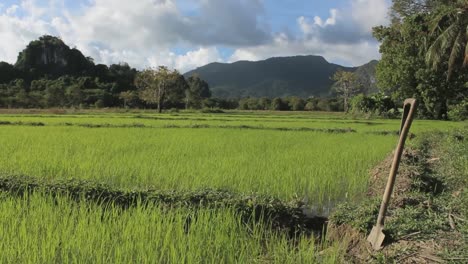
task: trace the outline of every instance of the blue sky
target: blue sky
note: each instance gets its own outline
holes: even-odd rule
[[[345,65],[359,65],[380,57],[378,51],[379,44],[372,38],[371,27],[388,23],[387,13],[391,0],[137,0],[133,1],[123,0],[1,0],[0,6],[0,59],[14,64],[18,52],[26,46],[28,42],[45,34],[58,35],[70,46],[79,48],[85,55],[93,57],[97,63],[109,63],[127,62],[136,67],[141,68],[160,65],[166,65],[184,72],[213,61],[226,62],[241,60],[260,60],[275,56],[312,55],[322,55],[329,61]]]

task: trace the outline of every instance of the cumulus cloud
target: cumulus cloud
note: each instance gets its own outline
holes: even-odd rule
[[[259,60],[274,56],[308,55],[311,54],[324,56],[328,60],[355,66],[366,63],[371,60],[379,57],[378,46],[380,45],[372,38],[372,26],[383,25],[388,24],[388,18],[387,14],[389,6],[387,0],[351,0],[350,6],[342,9],[330,9],[330,17],[324,18],[316,16],[312,19],[302,16],[297,19],[297,24],[302,34],[298,36],[292,36],[281,33],[275,35],[271,43],[264,45],[259,45],[254,47],[240,48],[235,50],[234,54],[230,57],[229,61],[244,60]]]
[[[257,22],[257,14],[260,9],[258,0],[245,0],[241,1],[235,0],[220,1],[216,0],[202,0],[195,16],[184,16],[174,1],[170,0],[141,0],[137,1],[117,0],[96,0],[79,14],[66,16],[66,22],[67,28],[62,25],[59,29],[61,34],[75,41],[99,43],[113,49],[139,49],[145,51],[150,47],[167,48],[178,42],[182,42],[195,45],[254,45],[266,42],[269,36],[266,30],[261,29]]]
[[[223,61],[218,47],[227,47],[235,49],[233,55],[224,60],[254,60],[277,56],[304,54],[316,54],[325,56],[328,60],[343,62],[356,65],[378,57],[377,44],[372,38],[370,31],[372,26],[387,23],[386,16],[388,5],[385,0],[350,0],[349,6],[331,9],[328,17],[313,17],[299,16],[296,21],[300,34],[294,34],[286,30],[274,33],[265,17],[264,0],[187,0],[183,6],[176,0],[98,0],[86,1],[78,10],[67,10],[62,0],[49,0],[46,7],[33,0],[23,0],[18,5],[4,6],[0,9],[0,59],[14,63],[18,53],[28,42],[45,34],[58,35],[71,46],[79,49],[87,56],[93,57],[97,63],[116,63],[124,61],[139,68],[150,66],[165,65],[184,71],[215,61]],[[174,52],[172,48],[179,45],[188,47],[188,51],[182,54]]]
[[[42,10],[38,8],[34,8],[31,6],[35,3],[31,1],[24,1],[21,6],[15,5],[4,7],[5,11],[0,14],[0,61],[15,62],[19,51],[25,47],[31,40],[38,38],[38,37],[51,31],[51,29],[47,21],[42,20],[38,16],[41,14]],[[25,15],[21,18],[15,15],[19,9],[23,9]]]

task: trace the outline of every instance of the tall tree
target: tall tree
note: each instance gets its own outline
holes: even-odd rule
[[[160,66],[157,68],[148,68],[137,74],[135,81],[136,85],[140,91],[140,98],[147,103],[152,104],[157,104],[157,108],[159,113],[161,113],[164,107],[164,103],[168,100],[172,92],[180,88],[181,76],[177,70],[171,70],[164,66]]]
[[[195,108],[200,108],[202,104],[202,101],[207,98],[210,98],[212,94],[211,93],[208,83],[200,78],[198,74],[194,74],[187,79],[187,83],[189,88],[186,91],[186,108],[192,107]]]
[[[124,108],[126,108],[131,105],[132,105],[133,102],[136,101],[137,97],[138,97],[135,91],[132,91],[128,90],[130,91],[125,91],[120,93],[119,96],[119,98],[123,100],[124,104]]]
[[[381,43],[380,50],[382,58],[377,67],[377,80],[380,88],[387,94],[391,94],[394,100],[402,100],[407,97],[414,97],[422,101],[418,112],[426,117],[439,119],[446,118],[450,104],[457,104],[467,93],[462,89],[464,84],[467,80],[468,74],[462,70],[462,62],[466,56],[466,44],[462,53],[460,49],[462,37],[459,32],[455,33],[456,26],[450,27],[456,19],[450,20],[448,14],[452,14],[456,1],[441,0],[437,1],[394,0],[393,11],[397,10],[399,18],[393,21],[391,25],[386,27],[381,26],[374,28],[374,35]],[[416,3],[425,5],[409,10],[396,5],[403,3]]]
[[[447,79],[450,80],[454,72],[459,69],[468,65],[468,1],[464,0],[457,0],[448,5],[447,4],[440,6],[438,11],[432,20],[432,33],[437,38],[433,41],[426,54],[426,61],[434,70],[438,70],[443,64],[447,69]]]
[[[335,83],[334,89],[337,94],[343,98],[344,104],[344,111],[348,113],[349,105],[349,99],[354,95],[360,90],[361,86],[358,81],[358,77],[352,72],[348,72],[339,70],[333,75],[332,79]]]

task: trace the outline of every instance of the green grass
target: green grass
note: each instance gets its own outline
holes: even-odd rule
[[[158,115],[151,112],[83,112],[63,115],[45,114],[16,114],[8,112],[0,120],[17,124],[0,126],[0,177],[24,175],[46,182],[70,179],[87,180],[129,190],[142,189],[193,191],[209,188],[226,190],[246,195],[257,193],[288,201],[303,199],[311,206],[333,207],[338,201],[358,199],[366,192],[369,170],[393,150],[398,136],[373,134],[377,131],[398,131],[400,120],[356,120],[340,114],[321,113],[231,112],[220,114],[183,113]],[[162,205],[138,206],[124,210],[113,206],[104,208],[91,202],[74,202],[66,197],[52,198],[41,193],[19,198],[3,192],[0,196],[0,263],[52,263],[56,262],[117,263],[335,263],[343,259],[346,238],[338,244],[328,245],[303,234],[291,239],[286,233],[266,227],[269,220],[244,223],[232,207],[222,208],[203,207],[196,211],[189,207],[170,207]],[[468,125],[464,123],[415,120],[412,133],[434,130],[443,131]],[[356,132],[338,133],[292,130],[284,132],[283,128],[350,129]],[[187,234],[185,223],[189,214],[194,219]],[[101,125],[99,129],[80,125]],[[32,126],[40,122],[46,126]]]
[[[0,175],[25,175],[47,179],[54,178],[70,178],[91,180],[106,183],[114,186],[132,188],[136,187],[143,188],[195,190],[205,188],[218,188],[244,193],[256,192],[289,200],[294,198],[307,196],[312,203],[317,204],[353,196],[365,190],[369,169],[385,156],[391,149],[395,142],[395,137],[361,134],[363,133],[333,134],[317,132],[283,131],[268,131],[233,129],[178,129],[110,128],[93,129],[78,127],[47,127],[3,126],[0,130]]]
[[[151,127],[160,128],[170,126],[194,126],[199,125],[220,126],[250,126],[272,128],[300,128],[304,127],[309,128],[323,129],[338,128],[344,129],[351,128],[359,132],[388,131],[398,131],[400,120],[376,119],[367,120],[363,119],[357,120],[351,119],[347,116],[335,114],[335,115],[302,113],[298,114],[284,113],[280,115],[266,114],[235,113],[219,114],[197,114],[193,113],[165,114],[161,115],[145,113],[124,113],[120,114],[112,113],[108,114],[52,115],[48,114],[42,115],[33,114],[15,115],[9,114],[0,116],[0,121],[21,122],[42,122],[47,125],[51,125],[62,126],[66,124],[95,124],[128,125],[139,124]],[[414,133],[430,130],[443,130],[457,128],[468,125],[467,123],[440,121],[418,120],[412,131]]]
[[[238,218],[233,210],[204,208],[195,212],[187,208],[166,208],[155,205],[139,206],[124,210],[117,207],[110,206],[105,209],[92,203],[76,203],[64,197],[53,198],[39,194],[35,194],[21,198],[14,198],[6,194],[0,194],[0,210],[2,214],[0,221],[0,263],[7,263],[272,263],[336,263],[341,254],[339,244],[328,245],[329,250],[324,254],[318,254],[320,247],[313,237],[300,236],[290,239],[284,234],[267,229],[261,222],[253,223],[244,223]]]

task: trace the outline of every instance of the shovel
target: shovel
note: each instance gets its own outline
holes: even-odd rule
[[[407,138],[413,119],[416,109],[416,100],[411,98],[404,101],[403,110],[403,114],[401,122],[399,142],[398,143],[394,156],[386,187],[383,197],[379,212],[378,218],[376,224],[372,229],[367,239],[371,243],[374,250],[379,250],[381,247],[385,237],[384,233],[382,231],[384,227],[384,220],[387,210],[394,185],[397,172],[401,158],[406,138]]]

